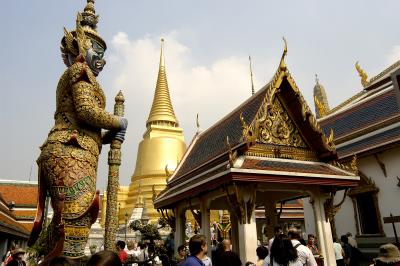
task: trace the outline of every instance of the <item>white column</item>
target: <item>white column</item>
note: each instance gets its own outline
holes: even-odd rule
[[[175,208],[175,215],[176,213],[175,222],[175,233],[174,238],[175,252],[177,252],[178,247],[183,244],[184,244],[185,234],[185,210],[181,208],[179,206]]]
[[[200,203],[201,221],[201,225],[200,233],[206,236],[206,240],[208,245],[209,250],[210,250],[209,254],[211,254],[211,241],[210,222],[210,210],[206,199],[202,198]]]
[[[330,222],[325,219],[324,202],[326,200],[326,196],[319,191],[312,195],[314,214],[318,240],[319,242],[321,254],[323,255],[324,259],[324,265],[327,266],[336,265],[336,261],[333,246],[333,241],[331,229]]]
[[[257,260],[256,252],[257,244],[257,234],[255,218],[254,212],[253,211],[250,224],[242,224],[238,223],[238,231],[239,249],[239,253],[243,266],[247,261],[256,262]]]

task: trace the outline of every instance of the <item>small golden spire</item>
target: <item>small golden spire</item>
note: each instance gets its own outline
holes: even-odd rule
[[[196,119],[197,133],[201,132],[200,131],[199,115],[197,112]]]
[[[146,125],[149,126],[152,124],[156,124],[169,125],[175,127],[179,126],[178,122],[175,116],[170,97],[165,68],[164,49],[164,39],[161,39],[161,47],[160,58],[159,69],[156,87],[152,105],[150,113]]]
[[[255,93],[254,87],[253,76],[252,66],[251,57],[249,56],[250,72],[251,77],[251,81],[252,95],[256,94]]]
[[[355,64],[356,69],[359,74],[359,75],[361,78],[361,83],[364,88],[368,86],[370,82],[369,82],[367,73],[361,68],[358,62],[358,60]]]
[[[286,70],[286,65],[284,61],[284,59],[287,53],[287,41],[284,36],[283,38],[282,36],[284,43],[284,48],[281,58],[280,65],[280,69],[282,70]]]

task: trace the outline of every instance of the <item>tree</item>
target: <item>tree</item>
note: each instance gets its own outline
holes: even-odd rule
[[[136,220],[132,222],[131,222],[129,226],[132,230],[137,231],[139,231],[141,234],[141,239],[144,240],[148,240],[151,242],[149,243],[154,243],[154,240],[161,240],[161,236],[159,232],[158,231],[159,228],[157,224],[153,224],[149,223],[150,224],[143,225],[140,220]]]

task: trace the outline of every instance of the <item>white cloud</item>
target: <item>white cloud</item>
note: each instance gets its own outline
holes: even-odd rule
[[[394,46],[393,46],[391,51],[389,55],[387,57],[387,64],[390,65],[394,63],[399,60],[400,60],[400,45],[396,45]]]
[[[160,37],[165,38],[165,59],[168,84],[175,113],[184,131],[187,144],[191,140],[196,130],[196,116],[198,112],[201,128],[206,129],[252,95],[251,90],[248,60],[247,56],[232,56],[225,58],[218,58],[208,65],[200,65],[196,64],[191,50],[179,41],[179,32],[172,32],[163,36],[145,36],[139,39],[130,39],[126,33],[120,32],[113,37],[107,65],[112,73],[107,73],[107,77],[103,84],[113,89],[106,91],[108,98],[109,105],[113,104],[113,96],[122,88],[126,99],[126,116],[129,121],[128,135],[123,150],[123,163],[121,171],[122,178],[121,183],[127,185],[129,176],[133,173],[134,160],[136,160],[137,146],[140,141],[145,130],[145,124],[152,102],[157,76],[160,52]],[[257,89],[258,81],[254,80]],[[107,109],[111,109],[110,105]]]

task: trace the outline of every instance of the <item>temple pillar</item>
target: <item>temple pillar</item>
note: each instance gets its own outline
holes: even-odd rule
[[[205,198],[202,198],[200,204],[201,219],[201,223],[200,234],[201,234],[205,235],[208,247],[211,252],[211,241],[210,222],[210,211],[209,207]]]
[[[276,201],[274,200],[271,200],[264,202],[264,206],[266,223],[266,234],[269,240],[270,239],[274,237],[274,226],[275,228],[278,224],[278,216],[276,210]]]
[[[231,230],[231,239],[230,239],[232,246],[232,251],[237,253],[238,255],[239,253],[239,241],[238,234],[239,236],[238,227],[238,221],[236,216],[231,213],[230,212]],[[245,262],[242,261],[243,265]]]
[[[319,243],[321,255],[324,257],[324,265],[327,266],[336,265],[336,261],[333,246],[333,241],[331,228],[329,220],[327,220],[325,214],[324,203],[327,197],[327,196],[319,191],[312,194],[312,202],[314,213],[316,229],[317,229],[317,236]]]
[[[183,244],[185,243],[185,226],[186,220],[185,213],[185,209],[178,206],[178,207],[175,208],[176,219],[175,222],[175,231],[174,240],[175,252],[177,252],[178,247]]]
[[[248,261],[256,262],[257,260],[256,251],[255,253],[257,246],[257,232],[255,218],[255,214],[253,211],[251,216],[250,223],[238,223],[238,233],[239,251],[239,255],[241,260],[243,264],[247,262]]]

